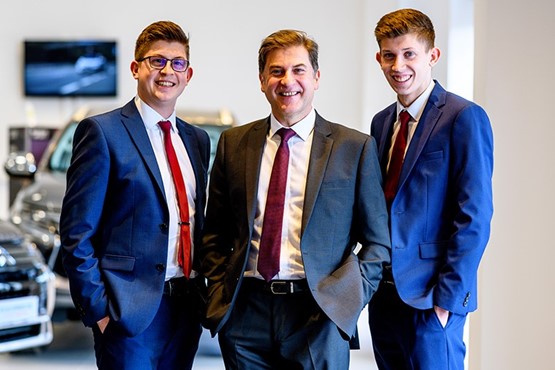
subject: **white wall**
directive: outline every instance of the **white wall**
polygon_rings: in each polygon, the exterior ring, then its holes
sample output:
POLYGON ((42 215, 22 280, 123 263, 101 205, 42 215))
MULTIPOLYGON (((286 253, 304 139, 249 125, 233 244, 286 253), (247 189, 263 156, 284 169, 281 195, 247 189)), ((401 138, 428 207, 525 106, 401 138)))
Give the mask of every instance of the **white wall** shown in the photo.
POLYGON ((553 335, 555 331, 554 267, 555 245, 553 234, 555 227, 553 212, 555 201, 553 186, 555 179, 555 120, 549 117, 549 111, 554 100, 555 76, 550 70, 555 59, 554 36, 552 25, 555 3, 551 0, 512 1, 496 0, 476 0, 476 59, 475 98, 488 110, 493 125, 495 140, 494 194, 495 206, 492 237, 482 265, 480 280, 480 306, 472 322, 471 359, 471 370, 488 370, 493 369, 514 370, 521 369, 540 370, 553 368, 553 335))

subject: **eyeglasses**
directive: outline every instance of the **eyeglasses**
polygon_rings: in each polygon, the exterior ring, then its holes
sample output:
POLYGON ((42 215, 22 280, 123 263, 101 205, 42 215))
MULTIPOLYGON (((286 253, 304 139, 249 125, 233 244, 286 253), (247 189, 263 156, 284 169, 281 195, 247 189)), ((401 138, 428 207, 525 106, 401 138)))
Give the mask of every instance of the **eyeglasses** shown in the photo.
POLYGON ((173 70, 177 72, 183 72, 188 69, 189 64, 188 60, 182 58, 178 58, 170 59, 158 56, 148 56, 142 58, 137 61, 140 62, 147 60, 150 67, 154 69, 161 70, 165 68, 167 63, 170 62, 173 70))

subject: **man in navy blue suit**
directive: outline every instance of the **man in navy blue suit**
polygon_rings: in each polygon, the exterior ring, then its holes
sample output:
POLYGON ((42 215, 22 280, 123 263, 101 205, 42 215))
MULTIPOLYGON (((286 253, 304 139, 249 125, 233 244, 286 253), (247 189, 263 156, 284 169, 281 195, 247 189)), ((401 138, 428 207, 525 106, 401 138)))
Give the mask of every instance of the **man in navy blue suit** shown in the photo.
POLYGON ((203 281, 199 276, 195 250, 200 244, 200 233, 203 225, 210 146, 207 133, 177 118, 175 114, 175 103, 192 77, 193 71, 189 64, 189 39, 181 28, 172 22, 154 22, 144 29, 136 41, 135 54, 130 69, 138 84, 136 97, 119 109, 86 119, 79 123, 75 133, 72 160, 67 176, 67 188, 63 203, 60 226, 64 264, 70 283, 72 297, 85 325, 93 328, 97 364, 100 369, 135 370, 167 369, 191 369, 201 332, 203 281), (166 158, 165 144, 172 143, 177 160, 166 158), (163 125, 168 132, 163 135, 163 125))
POLYGON ((465 353, 463 331, 467 314, 477 308, 477 269, 488 240, 493 209, 492 202, 493 140, 489 119, 481 107, 444 90, 432 77, 432 69, 440 57, 440 50, 434 46, 434 28, 429 18, 417 10, 403 9, 385 15, 378 22, 374 32, 380 49, 375 56, 388 82, 397 95, 397 101, 376 115, 372 121, 371 134, 377 141, 384 177, 384 189, 390 212, 390 227, 392 247, 391 265, 386 267, 381 285, 369 305, 370 325, 376 359, 380 369, 463 369, 465 353), (401 123, 400 114, 409 118, 401 123), (398 162, 398 176, 394 176, 398 162))

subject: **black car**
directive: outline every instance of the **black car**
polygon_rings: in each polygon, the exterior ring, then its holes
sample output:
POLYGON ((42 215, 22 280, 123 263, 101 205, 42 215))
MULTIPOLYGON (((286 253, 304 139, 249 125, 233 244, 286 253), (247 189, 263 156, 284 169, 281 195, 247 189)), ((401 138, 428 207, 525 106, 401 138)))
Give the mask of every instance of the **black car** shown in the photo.
POLYGON ((54 305, 54 275, 46 265, 42 257, 15 226, 5 221, 0 221, 0 352, 11 352, 31 348, 47 346, 53 340, 51 316, 54 305))

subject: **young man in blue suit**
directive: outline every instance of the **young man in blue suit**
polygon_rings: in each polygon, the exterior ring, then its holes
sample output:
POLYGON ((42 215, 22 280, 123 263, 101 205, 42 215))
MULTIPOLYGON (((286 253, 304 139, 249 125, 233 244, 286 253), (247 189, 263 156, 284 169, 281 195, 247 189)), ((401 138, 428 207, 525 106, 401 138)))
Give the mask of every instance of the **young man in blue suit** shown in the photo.
POLYGON ((72 160, 67 176, 67 188, 63 203, 60 226, 64 264, 70 283, 72 297, 85 325, 93 328, 98 369, 145 370, 191 369, 201 332, 203 279, 199 278, 196 248, 200 246, 200 233, 203 225, 210 146, 207 133, 175 117, 175 105, 191 78, 193 71, 189 64, 189 40, 181 28, 172 22, 162 21, 153 23, 144 29, 136 41, 135 57, 129 68, 138 85, 136 97, 124 106, 111 112, 87 118, 80 122, 75 133, 72 160))
POLYGON ((379 156, 384 174, 384 189, 390 212, 390 228, 392 244, 391 265, 386 267, 383 280, 369 307, 370 325, 376 359, 380 369, 402 370, 407 369, 432 370, 463 369, 465 353, 463 330, 468 313, 477 308, 477 269, 488 240, 493 209, 492 199, 493 141, 489 119, 481 107, 444 90, 440 84, 432 79, 432 69, 440 57, 440 50, 434 46, 434 28, 429 18, 417 10, 403 9, 384 15, 374 29, 379 48, 376 58, 389 84, 397 94, 397 101, 376 115, 372 122, 371 133, 378 143, 379 156))
POLYGON ((312 108, 313 97, 319 86, 318 45, 302 31, 280 30, 264 39, 259 50, 259 73, 260 87, 271 107, 271 116, 228 130, 221 136, 211 176, 202 252, 202 270, 209 280, 209 299, 207 305, 207 322, 213 334, 218 334, 226 369, 244 370, 281 369, 328 370, 349 369, 349 339, 355 334, 358 316, 379 285, 383 263, 389 263, 389 239, 386 208, 381 187, 381 175, 374 141, 370 136, 324 119, 312 108), (280 162, 285 165, 284 186, 274 190, 274 172, 280 162), (284 151, 289 152, 288 159, 280 160, 284 151))

